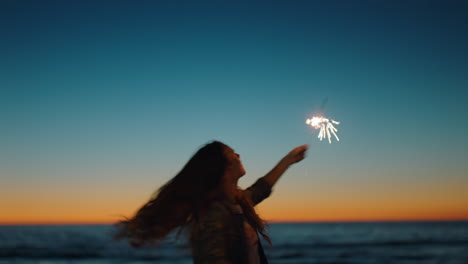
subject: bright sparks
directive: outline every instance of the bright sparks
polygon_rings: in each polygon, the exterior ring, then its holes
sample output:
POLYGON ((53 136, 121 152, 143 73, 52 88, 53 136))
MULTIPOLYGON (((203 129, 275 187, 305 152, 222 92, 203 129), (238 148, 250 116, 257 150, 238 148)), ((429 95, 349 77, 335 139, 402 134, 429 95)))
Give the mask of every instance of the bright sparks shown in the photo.
POLYGON ((334 127, 333 123, 337 125, 341 123, 334 120, 328 119, 322 116, 315 116, 311 119, 307 119, 305 123, 316 129, 320 128, 320 129, 318 136, 321 142, 323 138, 327 137, 330 144, 331 144, 331 135, 335 135, 334 136, 338 142, 340 140, 339 139, 336 133, 338 130, 334 127))

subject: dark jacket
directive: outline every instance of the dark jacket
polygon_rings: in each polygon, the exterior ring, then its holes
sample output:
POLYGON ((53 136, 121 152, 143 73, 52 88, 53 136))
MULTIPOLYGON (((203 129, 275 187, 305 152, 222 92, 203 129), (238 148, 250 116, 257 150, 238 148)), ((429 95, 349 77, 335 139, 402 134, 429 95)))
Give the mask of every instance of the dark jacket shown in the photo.
MULTIPOLYGON (((232 209, 233 203, 226 200, 220 200, 212 203, 207 212, 193 226, 190 240, 194 264, 198 264, 217 263, 225 261, 235 264, 243 264, 247 263, 246 243, 244 234, 244 226, 245 216, 232 209)), ((246 198, 251 200, 254 205, 258 204, 271 194, 271 186, 261 178, 250 187, 242 191, 246 198)), ((261 263, 268 263, 259 240, 258 248, 261 263)))

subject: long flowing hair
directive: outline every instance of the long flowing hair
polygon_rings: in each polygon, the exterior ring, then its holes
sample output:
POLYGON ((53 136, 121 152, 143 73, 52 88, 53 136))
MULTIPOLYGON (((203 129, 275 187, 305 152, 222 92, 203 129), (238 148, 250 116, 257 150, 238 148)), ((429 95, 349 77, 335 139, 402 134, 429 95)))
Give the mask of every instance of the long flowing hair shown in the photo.
MULTIPOLYGON (((197 220, 206 210, 211 203, 222 195, 220 191, 220 184, 229 162, 225 155, 225 150, 228 146, 218 141, 214 141, 204 146, 196 152, 178 174, 161 187, 152 196, 136 213, 133 217, 122 220, 117 223, 117 232, 114 237, 118 239, 127 238, 132 246, 137 247, 148 244, 153 244, 163 239, 172 231, 176 229, 182 229, 197 220)), ((236 198, 243 209, 248 222, 270 243, 269 239, 265 232, 265 223, 256 213, 251 202, 243 196, 241 191, 236 198)))

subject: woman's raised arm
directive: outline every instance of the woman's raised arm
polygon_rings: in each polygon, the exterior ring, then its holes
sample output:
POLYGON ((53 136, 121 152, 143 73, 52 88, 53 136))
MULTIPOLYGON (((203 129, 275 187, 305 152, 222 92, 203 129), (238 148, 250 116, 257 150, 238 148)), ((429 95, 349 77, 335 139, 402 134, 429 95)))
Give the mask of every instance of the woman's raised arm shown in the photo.
POLYGON ((295 148, 290 152, 268 173, 264 176, 260 178, 251 186, 245 190, 245 193, 252 202, 254 206, 256 205, 265 199, 270 195, 272 190, 272 186, 276 183, 279 178, 287 169, 291 165, 300 161, 305 158, 305 153, 308 148, 308 145, 302 145, 295 148))
POLYGON ((283 157, 275 167, 262 178, 271 186, 273 186, 283 174, 291 165, 296 163, 304 159, 306 151, 307 151, 308 147, 308 145, 302 145, 297 147, 292 150, 284 157, 283 157))

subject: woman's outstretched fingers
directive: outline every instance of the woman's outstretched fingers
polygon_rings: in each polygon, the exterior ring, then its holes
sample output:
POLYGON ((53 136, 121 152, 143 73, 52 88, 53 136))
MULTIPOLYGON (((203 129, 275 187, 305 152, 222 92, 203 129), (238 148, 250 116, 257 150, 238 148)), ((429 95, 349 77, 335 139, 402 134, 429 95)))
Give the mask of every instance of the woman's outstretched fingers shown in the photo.
POLYGON ((305 155, 306 152, 309 147, 307 144, 296 147, 292 150, 288 155, 289 158, 291 163, 292 164, 296 163, 304 159, 305 155))

